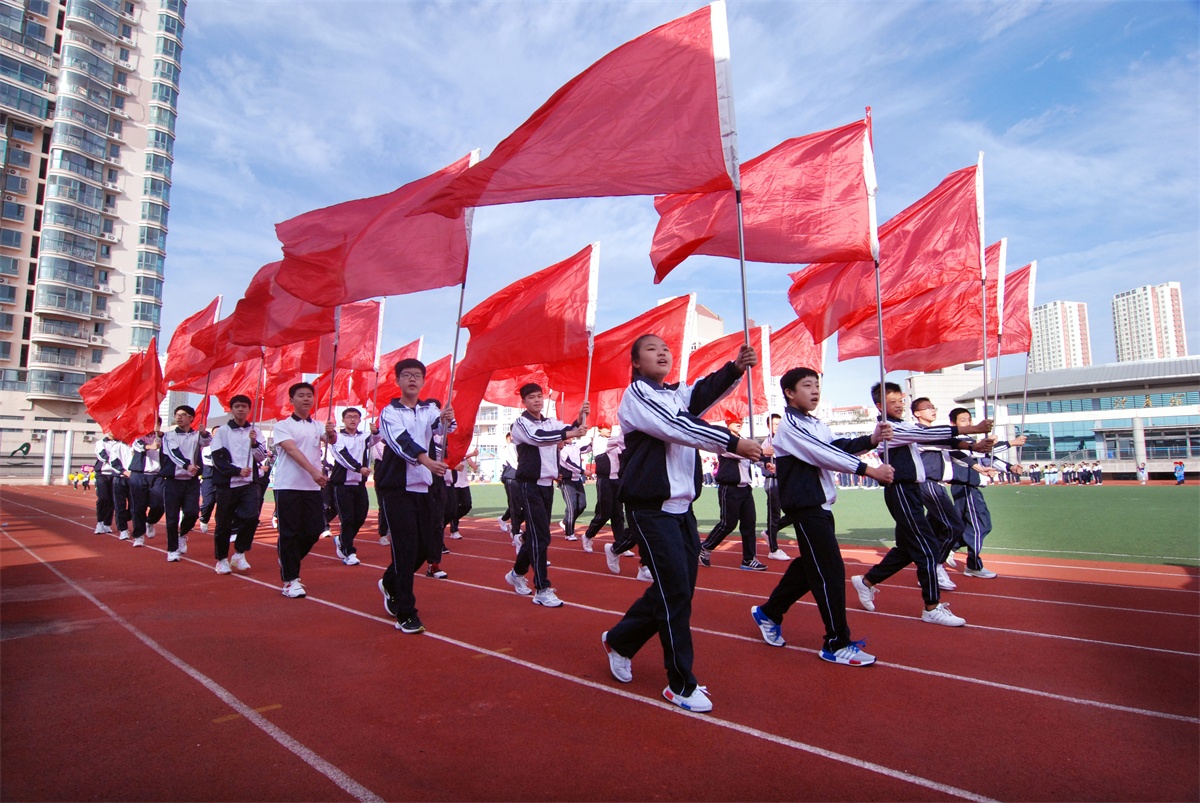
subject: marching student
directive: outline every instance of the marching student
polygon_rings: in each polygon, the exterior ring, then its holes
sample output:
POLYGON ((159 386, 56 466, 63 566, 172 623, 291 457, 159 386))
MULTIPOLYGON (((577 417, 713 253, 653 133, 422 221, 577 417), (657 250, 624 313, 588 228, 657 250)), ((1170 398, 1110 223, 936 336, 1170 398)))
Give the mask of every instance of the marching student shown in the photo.
POLYGON ((267 448, 258 439, 258 434, 248 419, 252 408, 251 398, 238 394, 229 399, 228 408, 232 416, 226 425, 214 429, 211 452, 216 522, 214 541, 217 574, 229 574, 234 570, 245 572, 251 569, 245 554, 250 550, 259 521, 260 493, 257 478, 259 462, 266 458, 267 448), (231 541, 235 541, 233 557, 229 555, 231 541))
POLYGON ((825 627, 825 638, 817 656, 828 662, 852 666, 865 666, 875 663, 875 657, 861 650, 864 642, 853 640, 846 620, 845 597, 845 569, 836 535, 832 507, 836 500, 835 472, 869 476, 887 485, 894 476, 894 469, 889 465, 871 466, 854 455, 869 451, 892 434, 891 425, 880 421, 873 434, 852 439, 835 439, 829 427, 814 416, 820 397, 820 376, 814 369, 798 367, 786 371, 780 383, 787 404, 782 425, 772 434, 782 507, 795 528, 799 556, 791 563, 764 605, 751 607, 751 615, 768 645, 783 647, 785 643, 780 630, 785 614, 798 600, 811 591, 825 627))
POLYGON ((619 406, 619 420, 626 446, 622 461, 622 498, 630 526, 655 580, 615 626, 601 636, 613 677, 621 682, 632 682, 631 659, 657 633, 662 645, 668 684, 663 693, 665 699, 691 712, 708 712, 713 706, 692 672, 693 652, 690 622, 701 541, 691 503, 700 495, 702 476, 697 449, 733 453, 751 460, 761 459, 761 449, 755 441, 737 437, 728 430, 703 421, 700 416, 736 385, 747 368, 758 363, 756 352, 746 344, 741 347, 735 360, 689 387, 686 383, 663 385, 674 360, 668 346, 659 336, 647 334, 636 339, 631 350, 632 380, 619 406))
POLYGON ((378 584, 388 613, 396 617, 396 628, 406 634, 420 634, 425 628, 418 615, 413 587, 413 576, 422 563, 429 562, 431 572, 437 567, 441 552, 442 515, 430 490, 434 483, 441 483, 449 467, 435 456, 433 440, 435 433, 448 434, 456 429, 452 407, 440 408, 434 400, 420 400, 419 394, 425 383, 426 367, 421 361, 409 358, 398 361, 394 370, 401 394, 380 411, 379 424, 385 449, 382 459, 376 465, 376 491, 380 501, 380 515, 385 517, 391 541, 392 560, 378 584))
MULTIPOLYGON (((201 482, 200 487, 201 503, 198 523, 201 533, 208 533, 210 520, 214 511, 216 502, 215 484, 213 478, 213 467, 210 444, 201 450, 201 482)), ((219 428, 219 424, 211 429, 210 434, 215 434, 219 428)))
POLYGON ((478 454, 478 449, 469 452, 458 466, 447 472, 443 479, 446 486, 446 499, 443 526, 450 526, 449 537, 453 540, 459 540, 463 537, 459 531, 460 520, 468 515, 473 506, 469 477, 470 472, 478 470, 478 465, 474 459, 478 454))
MULTIPOLYGON (((992 528, 991 515, 981 490, 981 468, 985 471, 993 471, 997 468, 1019 474, 1022 470, 1021 466, 1009 464, 994 455, 998 452, 1002 452, 1011 446, 1022 446, 1025 442, 1023 435, 1011 442, 1002 441, 993 444, 991 456, 979 460, 961 451, 952 452, 953 476, 950 482, 955 505, 963 521, 962 539, 967 547, 968 553, 964 575, 989 579, 997 576, 995 572, 984 567, 981 557, 983 541, 992 528)), ((971 424, 972 414, 965 408, 956 408, 950 412, 950 420, 962 430, 971 424)))
POLYGON ((511 431, 505 435, 506 444, 502 452, 502 466, 500 478, 505 488, 507 505, 505 513, 498 519, 501 531, 511 533, 514 547, 519 549, 523 518, 523 513, 520 502, 519 487, 516 476, 518 458, 515 444, 513 444, 511 431))
MULTIPOLYGON (((963 522, 958 510, 942 483, 950 481, 952 474, 946 450, 936 446, 918 445, 926 479, 920 483, 920 494, 926 512, 926 516, 941 546, 935 571, 939 588, 943 590, 955 590, 956 586, 946 572, 945 565, 956 566, 953 551, 961 545, 963 522)), ((919 397, 912 402, 911 409, 918 427, 931 428, 937 416, 937 409, 928 397, 919 397)))
MULTIPOLYGON (((739 527, 742 544, 741 570, 765 571, 767 566, 756 559, 756 511, 751 484, 751 461, 728 451, 719 455, 716 476, 718 487, 720 518, 701 546, 699 562, 706 567, 711 565, 711 553, 735 527, 739 527)), ((735 436, 741 438, 742 420, 727 420, 729 431, 735 436)))
POLYGON ((896 545, 864 576, 854 576, 851 580, 863 608, 873 612, 876 586, 910 564, 915 564, 924 603, 921 621, 947 626, 963 626, 967 621, 951 612, 948 605, 941 602, 936 570, 941 552, 941 545, 924 514, 919 485, 925 478, 923 462, 917 452, 916 443, 941 444, 948 448, 960 446, 960 435, 989 432, 993 423, 986 420, 964 429, 952 425, 926 428, 904 422, 904 395, 898 384, 888 382, 882 388, 878 383, 871 388, 872 398, 894 431, 887 441, 887 461, 894 469, 893 482, 884 488, 885 504, 896 523, 895 536, 896 545))
POLYGON ((108 446, 109 459, 108 466, 113 472, 111 477, 113 498, 114 517, 119 535, 119 541, 131 540, 130 527, 132 516, 129 480, 130 476, 129 468, 133 455, 132 446, 120 441, 114 440, 108 446))
MULTIPOLYGON (((163 490, 165 482, 160 475, 160 453, 162 433, 156 430, 135 440, 132 446, 132 454, 129 470, 129 483, 132 518, 132 547, 143 547, 145 538, 154 538, 155 526, 165 513, 163 490)), ((161 418, 156 418, 156 427, 161 427, 161 418)))
MULTIPOLYGON (((97 441, 94 448, 97 459, 94 468, 96 495, 95 513, 97 522, 93 534, 103 534, 112 533, 112 525, 114 511, 112 481, 115 472, 110 465, 110 450, 115 448, 116 441, 108 434, 104 434, 101 440, 97 441)), ((85 479, 85 491, 89 483, 85 479)))
POLYGON ((319 540, 325 522, 321 490, 328 482, 321 463, 322 443, 335 444, 339 435, 333 422, 328 420, 324 425, 312 419, 310 414, 316 403, 314 387, 305 381, 291 385, 287 393, 294 411, 289 417, 276 422, 273 431, 274 448, 277 454, 274 472, 274 490, 278 530, 277 546, 282 584, 281 595, 290 598, 305 598, 306 590, 300 579, 302 560, 319 540))
POLYGON ((781 415, 772 413, 768 419, 768 433, 762 444, 764 459, 762 463, 763 480, 767 506, 766 515, 766 529, 762 532, 767 541, 768 551, 767 557, 772 560, 790 560, 790 556, 778 546, 778 534, 780 530, 781 507, 778 484, 777 471, 773 445, 773 441, 781 422, 781 415))
POLYGON ((347 566, 360 565, 354 544, 354 539, 365 522, 369 508, 369 496, 365 484, 371 473, 370 453, 373 447, 380 439, 378 427, 372 426, 369 431, 359 431, 362 416, 360 409, 349 407, 341 413, 343 428, 339 431, 337 442, 327 450, 333 462, 328 481, 333 490, 340 526, 338 535, 333 538, 336 556, 347 566))
MULTIPOLYGON (((590 444, 585 448, 581 446, 577 439, 572 439, 559 443, 558 462, 558 481, 565 506, 565 512, 561 524, 565 533, 565 541, 576 541, 575 528, 576 522, 586 508, 586 492, 584 482, 585 470, 583 466, 582 454, 592 448, 590 444)), ((585 551, 590 551, 590 543, 585 541, 584 547, 585 551)))
MULTIPOLYGON (((517 480, 524 516, 525 532, 513 567, 504 579, 520 595, 533 595, 532 603, 545 607, 558 607, 563 604, 550 584, 547 571, 547 552, 550 541, 550 524, 553 500, 553 482, 559 476, 558 459, 559 443, 585 434, 579 420, 569 425, 555 418, 543 416, 544 397, 543 390, 537 383, 526 383, 519 391, 525 411, 513 422, 512 433, 518 456, 517 480), (534 573, 534 590, 530 589, 524 576, 532 566, 534 573)), ((585 401, 581 408, 581 419, 590 410, 589 402, 585 401)))
POLYGON ((211 443, 212 437, 209 432, 192 430, 195 413, 194 409, 186 404, 174 409, 175 427, 163 433, 160 455, 160 475, 163 479, 164 506, 167 535, 167 562, 178 562, 187 551, 187 537, 198 519, 200 504, 200 450, 211 443))

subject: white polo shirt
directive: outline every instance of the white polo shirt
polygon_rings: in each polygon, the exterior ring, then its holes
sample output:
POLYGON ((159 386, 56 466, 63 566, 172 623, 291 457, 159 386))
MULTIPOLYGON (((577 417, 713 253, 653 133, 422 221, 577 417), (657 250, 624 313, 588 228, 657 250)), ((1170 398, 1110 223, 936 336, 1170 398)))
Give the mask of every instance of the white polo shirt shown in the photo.
POLYGON ((275 423, 273 437, 277 456, 273 477, 273 487, 277 490, 319 491, 320 487, 307 470, 300 466, 280 445, 287 441, 292 441, 313 467, 321 467, 322 437, 325 431, 323 423, 308 419, 301 419, 294 414, 275 423))

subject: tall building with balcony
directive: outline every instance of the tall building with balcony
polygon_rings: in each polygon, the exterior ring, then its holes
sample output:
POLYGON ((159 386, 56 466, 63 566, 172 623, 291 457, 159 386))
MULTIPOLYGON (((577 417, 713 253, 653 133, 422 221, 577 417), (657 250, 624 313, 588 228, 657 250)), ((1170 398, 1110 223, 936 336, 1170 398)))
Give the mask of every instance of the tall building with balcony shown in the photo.
POLYGON ((1112 299, 1113 324, 1118 362, 1179 358, 1187 355, 1180 284, 1175 281, 1152 286, 1143 286, 1117 294, 1112 299))
POLYGON ((1029 372, 1041 372, 1092 365, 1086 303, 1056 301, 1034 307, 1031 320, 1032 337, 1029 372))
POLYGON ((3 167, 3 205, 0 221, 0 449, 5 453, 49 428, 93 434, 99 429, 89 421, 78 390, 87 379, 111 370, 159 335, 175 130, 186 0, 0 0, 0 163, 3 167))

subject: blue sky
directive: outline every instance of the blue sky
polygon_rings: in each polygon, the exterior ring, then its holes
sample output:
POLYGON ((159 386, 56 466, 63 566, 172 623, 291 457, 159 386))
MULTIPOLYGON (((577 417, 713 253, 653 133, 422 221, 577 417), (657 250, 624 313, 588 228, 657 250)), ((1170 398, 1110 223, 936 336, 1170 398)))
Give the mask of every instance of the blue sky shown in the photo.
MULTIPOLYGON (((1182 282, 1190 353, 1200 353, 1200 5, 1195 2, 729 2, 728 7, 739 151, 746 160, 785 139, 846 124, 872 106, 881 222, 929 192, 944 176, 985 156, 986 240, 1009 237, 1008 270, 1039 260, 1037 299, 1087 302, 1094 363, 1114 360, 1110 297, 1137 285, 1182 282)), ((620 44, 700 6, 694 2, 307 2, 303 0, 204 0, 188 7, 162 323, 165 335, 218 292, 226 295, 226 315, 258 267, 280 257, 273 224, 314 208, 391 191, 480 147, 485 155, 565 82, 620 44)), ((475 213, 467 307, 522 275, 572 255, 589 241, 603 244, 597 326, 607 328, 642 312, 658 298, 690 292, 725 319, 727 332, 742 326, 737 261, 693 256, 656 288, 647 253, 657 219, 650 197, 541 202, 482 208, 475 213)), ((425 334, 427 360, 450 353, 458 294, 449 288, 388 300, 383 348, 392 349, 425 334)), ((795 317, 786 299, 790 266, 749 264, 750 317, 779 328, 795 317)), ((835 404, 861 404, 878 370, 874 359, 837 363, 831 341, 826 364, 826 399, 835 404)), ((1008 357, 1001 368, 1004 375, 1024 370, 1021 357, 1008 357)))

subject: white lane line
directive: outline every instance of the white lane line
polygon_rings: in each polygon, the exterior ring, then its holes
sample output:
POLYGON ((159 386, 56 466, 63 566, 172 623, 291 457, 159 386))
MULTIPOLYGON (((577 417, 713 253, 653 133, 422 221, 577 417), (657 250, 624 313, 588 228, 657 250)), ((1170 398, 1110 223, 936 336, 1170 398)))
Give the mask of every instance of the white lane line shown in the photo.
POLYGON ((67 577, 63 573, 5 530, 6 537, 56 575, 66 584, 98 608, 145 645, 185 674, 202 685, 236 712, 248 720, 280 745, 295 755, 312 769, 324 776, 356 800, 383 803, 383 799, 353 779, 268 720, 213 680, 166 649, 89 592, 67 577))

